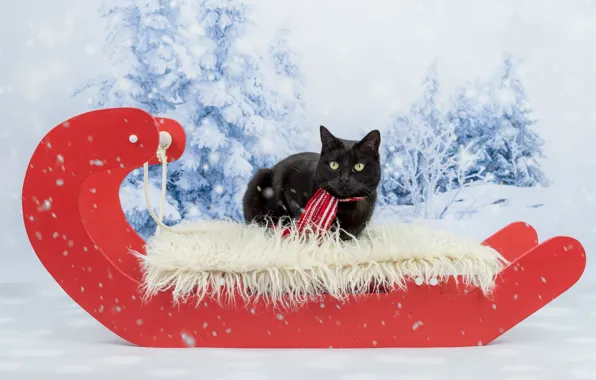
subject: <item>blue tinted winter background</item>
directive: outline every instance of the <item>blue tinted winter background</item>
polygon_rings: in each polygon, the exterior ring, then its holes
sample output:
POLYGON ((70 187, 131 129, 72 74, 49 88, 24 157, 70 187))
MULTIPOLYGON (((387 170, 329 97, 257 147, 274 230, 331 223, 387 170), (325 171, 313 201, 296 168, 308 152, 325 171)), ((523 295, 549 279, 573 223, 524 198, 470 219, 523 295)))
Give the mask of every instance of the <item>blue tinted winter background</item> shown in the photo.
MULTIPOLYGON (((252 0, 86 0, 23 0, 4 5, 0 17, 0 106, 3 173, 0 266, 0 379, 162 377, 216 379, 334 378, 347 380, 469 378, 512 379, 596 379, 596 271, 589 254, 596 251, 596 74, 596 2, 592 1, 412 1, 252 0), (542 240, 554 235, 570 235, 582 241, 588 253, 588 269, 577 286, 490 346, 474 349, 334 351, 143 350, 123 344, 66 297, 43 269, 29 246, 21 221, 20 191, 27 162, 37 143, 51 127, 89 109, 132 105, 181 122, 189 138, 185 157, 170 168, 166 222, 175 224, 182 218, 241 218, 240 198, 253 171, 296 151, 319 149, 318 126, 323 124, 340 137, 356 139, 373 129, 381 130, 384 173, 375 220, 409 221, 423 217, 434 224, 480 240, 512 221, 525 220, 536 227, 542 240)), ((145 237, 155 229, 147 212, 137 172, 124 183, 121 194, 127 218, 145 237)), ((152 171, 151 197, 156 205, 159 192, 158 172, 152 171)))

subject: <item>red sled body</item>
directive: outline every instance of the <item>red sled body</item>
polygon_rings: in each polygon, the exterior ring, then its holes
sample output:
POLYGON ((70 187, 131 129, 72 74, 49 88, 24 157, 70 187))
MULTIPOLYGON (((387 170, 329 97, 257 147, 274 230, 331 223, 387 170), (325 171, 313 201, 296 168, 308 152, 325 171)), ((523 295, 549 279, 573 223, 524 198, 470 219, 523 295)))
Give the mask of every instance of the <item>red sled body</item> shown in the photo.
POLYGON ((173 304, 171 294, 163 292, 144 302, 142 298, 142 275, 138 260, 128 250, 143 252, 144 242, 126 221, 119 199, 120 185, 129 172, 142 166, 145 161, 155 165, 160 130, 170 132, 173 142, 168 150, 169 162, 178 159, 184 151, 185 133, 175 120, 155 118, 143 111, 131 107, 89 112, 73 118, 52 129, 42 140, 32 156, 25 178, 22 195, 23 216, 29 239, 38 257, 48 271, 70 297, 108 329, 132 344, 151 347, 304 348, 443 347, 471 346, 488 344, 563 293, 578 281, 584 271, 586 259, 582 245, 572 237, 556 236, 539 244, 535 230, 523 221, 510 224, 483 242, 498 251, 511 263, 498 275, 494 292, 487 297, 478 288, 467 288, 453 278, 436 286, 409 284, 407 291, 398 290, 385 293, 374 293, 343 304, 329 296, 283 315, 262 302, 248 308, 223 307, 214 302, 173 304))

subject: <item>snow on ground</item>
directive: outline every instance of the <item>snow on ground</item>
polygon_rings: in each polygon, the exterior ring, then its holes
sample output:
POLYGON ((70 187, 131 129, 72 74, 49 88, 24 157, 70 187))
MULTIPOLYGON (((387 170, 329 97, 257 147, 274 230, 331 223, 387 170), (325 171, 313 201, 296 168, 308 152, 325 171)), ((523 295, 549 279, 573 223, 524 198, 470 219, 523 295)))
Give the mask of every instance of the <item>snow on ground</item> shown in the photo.
MULTIPOLYGON (((596 379, 596 279, 588 271, 576 286, 488 346, 483 347, 439 349, 311 350, 162 349, 148 349, 131 346, 107 330, 79 307, 44 273, 36 282, 0 283, 0 380, 82 378, 89 379, 162 378, 239 379, 325 379, 358 380, 392 379, 401 380, 467 379, 507 380, 560 379, 596 379)), ((577 210, 557 201, 557 189, 524 189, 494 185, 467 189, 459 194, 457 201, 442 220, 428 222, 481 240, 511 221, 524 220, 535 226, 542 240, 554 234, 584 232, 581 221, 573 220, 577 210)), ((396 220, 405 210, 381 209, 376 220, 396 220)), ((592 232, 582 240, 589 253, 596 251, 595 236, 592 232)), ((0 271, 0 278, 6 279, 5 272, 21 272, 14 267, 0 271)), ((450 199, 450 194, 444 194, 441 198, 450 199)), ((29 271, 32 266, 28 265, 23 271, 29 271)))

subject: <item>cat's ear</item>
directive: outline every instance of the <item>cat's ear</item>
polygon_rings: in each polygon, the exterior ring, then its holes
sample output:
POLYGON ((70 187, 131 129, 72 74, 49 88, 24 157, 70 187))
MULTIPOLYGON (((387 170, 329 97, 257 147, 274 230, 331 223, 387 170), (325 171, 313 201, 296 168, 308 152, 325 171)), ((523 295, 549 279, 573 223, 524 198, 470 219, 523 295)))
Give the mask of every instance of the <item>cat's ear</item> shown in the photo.
POLYGON ((373 130, 366 135, 363 139, 356 144, 357 148, 361 150, 368 150, 373 152, 378 153, 380 145, 381 139, 380 132, 377 130, 373 130))
POLYGON ((333 135, 327 128, 322 125, 320 127, 320 134, 322 146, 322 150, 324 151, 329 149, 336 148, 341 146, 341 144, 340 140, 333 135))

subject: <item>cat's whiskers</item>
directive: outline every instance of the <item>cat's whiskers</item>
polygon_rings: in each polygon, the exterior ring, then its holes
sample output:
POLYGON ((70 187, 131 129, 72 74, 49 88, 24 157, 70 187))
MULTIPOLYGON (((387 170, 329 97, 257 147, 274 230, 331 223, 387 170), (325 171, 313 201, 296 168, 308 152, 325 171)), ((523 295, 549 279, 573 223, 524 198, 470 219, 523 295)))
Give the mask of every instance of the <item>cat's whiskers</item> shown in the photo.
POLYGON ((358 190, 363 192, 365 197, 368 197, 373 195, 375 191, 376 190, 366 185, 362 185, 361 189, 358 190))

